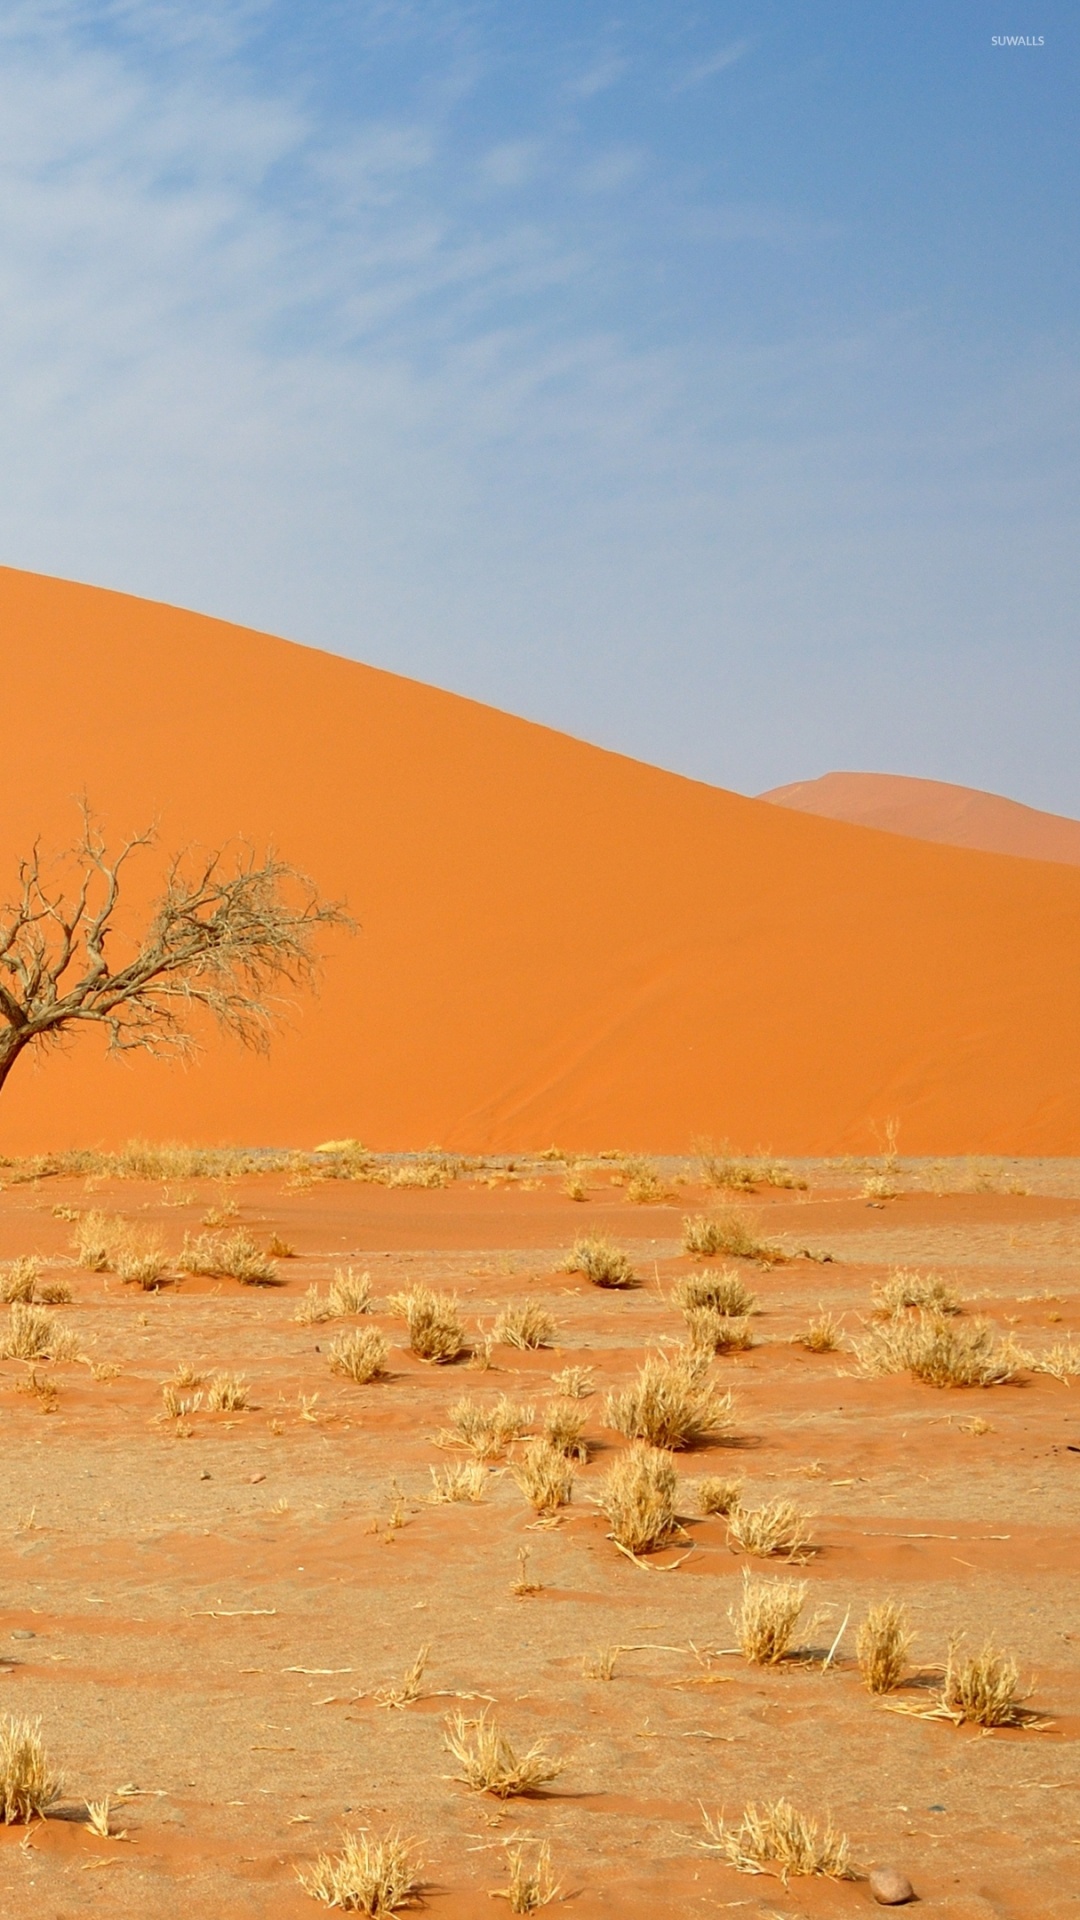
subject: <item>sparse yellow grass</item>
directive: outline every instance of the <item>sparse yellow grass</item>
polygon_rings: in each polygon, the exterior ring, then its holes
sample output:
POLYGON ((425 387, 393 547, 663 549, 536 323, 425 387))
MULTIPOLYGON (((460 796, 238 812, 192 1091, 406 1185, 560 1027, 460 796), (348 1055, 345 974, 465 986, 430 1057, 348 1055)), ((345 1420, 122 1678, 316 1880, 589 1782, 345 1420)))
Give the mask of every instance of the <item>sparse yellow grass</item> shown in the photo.
POLYGON ((163 1415, 179 1422, 187 1419, 192 1414, 200 1409, 203 1403, 203 1392, 195 1391, 185 1394, 170 1381, 162 1384, 163 1415))
POLYGON ((915 1317, 900 1316, 875 1324, 863 1339, 853 1342, 861 1371, 870 1376, 910 1371, 915 1378, 936 1387, 986 1387, 1013 1381, 1023 1358, 1012 1344, 1002 1341, 992 1323, 981 1319, 961 1325, 934 1311, 920 1310, 915 1317))
POLYGON ((551 1866, 550 1848, 547 1842, 531 1842, 523 1839, 507 1843, 507 1863, 509 1883, 506 1889, 491 1889, 492 1897, 506 1898, 513 1914, 528 1914, 536 1912, 555 1898, 559 1890, 551 1866))
POLYGON ((416 1903, 420 1890, 420 1864, 410 1843, 395 1831, 380 1837, 364 1831, 343 1834, 339 1852, 320 1854, 311 1870, 297 1870, 300 1885, 311 1897, 329 1907, 376 1916, 391 1914, 416 1903))
POLYGON ((740 1606, 730 1614, 740 1649, 745 1659, 753 1665, 774 1666, 789 1654, 809 1590, 806 1582, 758 1577, 744 1569, 743 1590, 740 1606))
POLYGON ((112 1216, 93 1208, 78 1219, 72 1241, 80 1265, 88 1271, 105 1272, 114 1270, 118 1254, 129 1249, 131 1242, 131 1229, 128 1222, 117 1216, 112 1216))
POLYGON ((697 1485, 696 1492, 698 1511, 705 1516, 715 1515, 730 1516, 741 1504, 743 1484, 741 1480, 706 1475, 697 1485))
POLYGON ((52 1306, 70 1304, 73 1298, 72 1287, 65 1281, 61 1280, 41 1281, 37 1289, 37 1298, 43 1305, 52 1306))
POLYGON ((296 1249, 275 1232, 271 1234, 267 1244, 267 1254, 273 1259, 291 1259, 296 1258, 296 1249))
POLYGON ((194 1240, 186 1236, 178 1261, 181 1271, 193 1275, 234 1278, 244 1285, 264 1285, 277 1283, 276 1266, 245 1229, 238 1229, 230 1234, 199 1234, 194 1240))
POLYGON ((873 1290, 875 1313, 880 1317, 895 1318, 910 1309, 924 1309, 940 1315, 955 1315, 961 1312, 961 1303, 954 1289, 937 1274, 897 1268, 885 1280, 876 1284, 873 1290))
POLYGON ((634 1159, 627 1162, 624 1171, 626 1187, 626 1197, 633 1205, 662 1204, 671 1197, 669 1189, 656 1167, 646 1159, 634 1159))
POLYGON ((703 1186, 719 1190, 751 1192, 760 1186, 792 1190, 806 1190, 808 1183, 804 1178, 795 1174, 786 1164, 763 1157, 745 1157, 732 1154, 728 1149, 715 1150, 702 1146, 699 1150, 700 1179, 703 1186))
POLYGON ((906 1669, 908 1653, 914 1637, 908 1627, 906 1611, 900 1603, 891 1598, 870 1607, 858 1630, 856 1638, 856 1655, 863 1680, 870 1694, 881 1695, 893 1691, 900 1683, 906 1669))
POLYGON ((795 1336, 793 1342, 814 1353, 834 1352, 840 1348, 843 1337, 843 1323, 830 1312, 823 1309, 809 1324, 803 1332, 795 1336))
POLYGON ((847 1837, 834 1828, 829 1818, 822 1822, 797 1810, 788 1800, 781 1798, 774 1802, 747 1805, 738 1826, 727 1826, 722 1818, 705 1818, 707 1838, 701 1843, 707 1850, 719 1852, 738 1871, 755 1874, 772 1874, 786 1882, 789 1876, 821 1876, 840 1881, 859 1877, 850 1857, 850 1844, 847 1837))
POLYGON ((434 1364, 449 1364, 465 1351, 465 1337, 457 1296, 438 1293, 421 1284, 403 1293, 393 1296, 389 1303, 392 1310, 402 1315, 407 1323, 410 1349, 417 1357, 434 1364))
POLYGON ((5 1270, 0 1280, 0 1302, 9 1305, 13 1303, 30 1304, 38 1297, 38 1290, 41 1280, 41 1262, 34 1256, 25 1256, 12 1262, 5 1270))
POLYGON ((678 1280, 672 1290, 672 1303, 685 1314, 696 1310, 707 1309, 728 1317, 745 1318, 755 1311, 758 1304, 756 1296, 748 1289, 737 1269, 731 1268, 718 1271, 704 1271, 687 1275, 678 1280))
POLYGON ((675 1510, 676 1474, 670 1453, 638 1443, 619 1454, 600 1482, 596 1502, 608 1518, 612 1537, 617 1545, 636 1556, 655 1550, 665 1545, 679 1529, 675 1510))
POLYGON ((468 1397, 462 1398, 448 1410, 449 1428, 441 1431, 437 1438, 439 1445, 464 1445, 480 1461, 491 1459, 506 1451, 509 1445, 527 1431, 534 1419, 534 1407, 510 1401, 504 1394, 491 1405, 483 1405, 468 1397))
POLYGON ((861 1191, 861 1197, 871 1200, 885 1200, 897 1197, 900 1189, 894 1177, 888 1174, 871 1174, 865 1178, 861 1191))
POLYGON ((322 1294, 317 1286, 311 1286, 296 1305, 294 1319, 301 1324, 316 1324, 368 1312, 371 1307, 370 1275, 366 1272, 358 1277, 351 1267, 337 1270, 326 1294, 322 1294))
POLYGON ((229 1412, 244 1410, 249 1406, 250 1387, 244 1375, 222 1372, 213 1376, 207 1385, 205 1403, 208 1410, 229 1412))
POLYGON ((586 1366, 570 1366, 552 1375, 550 1383, 551 1389, 567 1398, 587 1398, 594 1392, 593 1368, 586 1366))
POLYGON ((755 1509, 737 1505, 728 1516, 728 1543, 758 1557, 785 1557, 789 1562, 803 1561, 807 1558, 811 1543, 808 1518, 794 1502, 775 1497, 755 1509))
POLYGON ((987 1642, 979 1652, 961 1659, 959 1638, 950 1642, 940 1705, 946 1715, 960 1723, 966 1722, 989 1728, 1020 1724, 1028 1717, 1023 1706, 1032 1689, 1019 1692, 1019 1668, 1014 1658, 987 1642))
POLYGON ((374 1176, 380 1184, 393 1188, 412 1188, 431 1189, 447 1187, 455 1181, 459 1168, 459 1163, 444 1156, 426 1155, 415 1160, 405 1161, 385 1167, 374 1176))
POLYGON ((731 1394, 717 1394, 709 1379, 706 1359, 678 1353, 675 1357, 651 1356, 643 1364, 636 1379, 628 1388, 608 1396, 605 1409, 605 1422, 632 1440, 643 1440, 664 1450, 682 1450, 729 1430, 732 1420, 731 1394))
POLYGON ((537 1742, 520 1756, 487 1712, 471 1720, 459 1711, 446 1722, 446 1747, 461 1769, 454 1777, 472 1789, 505 1799, 535 1792, 564 1771, 565 1762, 549 1754, 543 1742, 537 1742))
POLYGON ((116 1249, 114 1256, 115 1271, 124 1283, 138 1285, 143 1291, 153 1291, 159 1286, 167 1270, 168 1264, 163 1245, 155 1235, 136 1236, 134 1231, 124 1244, 116 1249))
POLYGON ((31 1360, 48 1357, 56 1361, 74 1360, 78 1355, 77 1336, 70 1330, 61 1327, 53 1314, 38 1307, 15 1301, 10 1306, 7 1324, 0 1332, 0 1358, 31 1360))
POLYGON ((332 1372, 345 1376, 357 1384, 367 1384, 384 1373, 389 1342, 377 1327, 356 1328, 341 1335, 332 1342, 329 1349, 329 1364, 332 1372))
POLYGON ((1071 1337, 1066 1341, 1056 1343, 1039 1355, 1027 1357, 1033 1371, 1049 1375, 1066 1385, 1080 1375, 1080 1347, 1071 1337))
POLYGON ((576 1202, 585 1202, 588 1198, 588 1186, 584 1173, 576 1169, 572 1169, 567 1173, 563 1186, 563 1190, 566 1196, 576 1202))
POLYGON ((544 1438, 556 1450, 567 1457, 584 1461, 588 1458, 588 1446, 583 1436, 586 1417, 585 1413, 571 1403, 562 1402, 553 1405, 545 1412, 543 1430, 544 1438))
POLYGON ((614 1679, 618 1656, 622 1649, 619 1645, 610 1644, 595 1649, 591 1652, 584 1655, 582 1661, 582 1675, 585 1679, 608 1682, 614 1679))
POLYGON ((635 1287, 639 1283, 629 1256, 604 1236, 595 1235, 578 1239, 571 1251, 560 1264, 559 1271, 584 1274, 595 1286, 615 1290, 635 1287))
POLYGON ((534 1350, 551 1344, 558 1330, 554 1317, 537 1302, 526 1302, 505 1307, 498 1316, 492 1329, 492 1338, 497 1343, 505 1344, 520 1350, 534 1350))
POLYGON ((423 1681, 429 1662, 430 1644, 424 1644, 398 1684, 378 1688, 375 1696, 379 1705, 385 1708, 399 1709, 411 1704, 421 1697, 423 1689, 423 1681))
POLYGON ((751 1349, 755 1343, 747 1319, 734 1319, 712 1307, 692 1307, 684 1310, 689 1348, 695 1354, 710 1356, 716 1354, 751 1349))
POLYGON ((539 1515, 551 1515, 570 1502, 576 1468, 574 1461, 544 1438, 537 1438, 527 1443, 518 1457, 511 1462, 511 1471, 516 1483, 539 1515))
POLYGON ((714 1214, 685 1218, 683 1225, 683 1248, 686 1253, 702 1258, 729 1257, 751 1259, 772 1265, 785 1257, 778 1246, 758 1238, 755 1219, 744 1208, 730 1207, 717 1210, 714 1214))
POLYGON ((482 1499, 487 1480, 487 1472, 480 1460, 451 1464, 439 1470, 433 1467, 429 1469, 433 1484, 428 1500, 431 1504, 476 1503, 482 1499))
POLYGON ((42 1817, 60 1792, 60 1780, 50 1762, 42 1740, 40 1719, 4 1715, 0 1720, 0 1817, 6 1825, 31 1821, 35 1816, 42 1817))

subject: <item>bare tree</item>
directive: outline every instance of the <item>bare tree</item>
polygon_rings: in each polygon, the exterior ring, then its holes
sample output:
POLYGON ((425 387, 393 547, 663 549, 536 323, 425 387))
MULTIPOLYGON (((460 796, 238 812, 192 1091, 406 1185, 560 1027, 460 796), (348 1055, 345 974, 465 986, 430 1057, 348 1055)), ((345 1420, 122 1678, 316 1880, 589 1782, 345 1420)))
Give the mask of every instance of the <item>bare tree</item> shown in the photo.
POLYGON ((265 1052, 274 1025, 289 1005, 279 989, 315 986, 320 963, 314 939, 319 928, 354 926, 341 904, 321 900, 312 882, 269 851, 260 860, 251 850, 180 853, 169 861, 163 890, 135 932, 120 911, 121 886, 129 860, 157 840, 154 829, 135 834, 111 854, 97 824, 84 803, 82 832, 76 845, 57 861, 44 863, 38 844, 19 864, 18 897, 0 910, 0 1089, 23 1051, 60 1042, 85 1025, 99 1024, 108 1030, 109 1050, 188 1055, 197 1047, 189 1022, 201 1009, 243 1044, 265 1052))

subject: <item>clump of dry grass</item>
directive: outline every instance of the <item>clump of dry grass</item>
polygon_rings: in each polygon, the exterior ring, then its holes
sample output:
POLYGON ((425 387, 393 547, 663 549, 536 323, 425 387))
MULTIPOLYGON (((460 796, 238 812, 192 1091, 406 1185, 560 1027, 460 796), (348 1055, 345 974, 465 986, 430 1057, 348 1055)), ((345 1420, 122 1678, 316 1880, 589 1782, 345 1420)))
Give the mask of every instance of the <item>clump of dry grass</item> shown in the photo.
POLYGON ((268 1241, 266 1250, 269 1256, 275 1259, 292 1259, 297 1257, 295 1247, 283 1239, 278 1233, 273 1232, 268 1241))
POLYGON ((1037 1356, 1025 1356, 1033 1371, 1049 1375, 1066 1385, 1080 1375, 1080 1348, 1071 1337, 1065 1342, 1057 1342, 1037 1356))
POLYGON ((520 1350, 534 1350, 550 1344, 555 1337, 557 1330, 555 1318, 536 1301, 506 1306, 498 1316, 492 1329, 492 1337, 495 1342, 508 1345, 520 1350))
POLYGON ((372 1299, 369 1274, 356 1275, 350 1267, 337 1270, 326 1294, 322 1294, 316 1285, 311 1286, 296 1305, 294 1319, 301 1324, 318 1324, 332 1320, 365 1313, 370 1310, 372 1299))
POLYGON ((684 1313, 705 1309, 727 1317, 745 1318, 755 1311, 758 1303, 756 1297, 747 1287, 737 1269, 730 1268, 717 1271, 704 1271, 687 1275, 677 1281, 672 1291, 672 1303, 684 1313))
POLYGON ((941 1315, 955 1315, 961 1312, 961 1303, 954 1289, 938 1275, 932 1272, 924 1275, 916 1271, 899 1268, 893 1271, 886 1280, 876 1284, 872 1292, 877 1317, 894 1318, 909 1309, 923 1309, 941 1315))
POLYGON ((397 1831, 378 1837, 364 1831, 358 1834, 344 1833, 338 1853, 321 1853, 310 1871, 297 1870, 299 1881, 305 1892, 327 1906, 374 1916, 390 1914, 415 1903, 421 1887, 420 1866, 410 1842, 405 1841, 397 1831))
POLYGON ((258 1246, 247 1230, 239 1229, 230 1234, 201 1234, 192 1239, 186 1235, 178 1262, 181 1271, 192 1275, 233 1278, 245 1285, 275 1284, 278 1278, 275 1263, 258 1246))
POLYGON ((410 1350, 419 1358, 434 1364, 448 1364, 457 1359, 465 1350, 465 1336, 456 1296, 434 1292, 421 1284, 404 1293, 392 1296, 389 1303, 391 1310, 402 1315, 407 1323, 410 1350))
POLYGON ((836 1351, 841 1346, 843 1335, 842 1322, 831 1313, 823 1309, 803 1332, 794 1337, 793 1344, 797 1344, 812 1352, 821 1353, 836 1351))
POLYGON ((378 1328, 370 1327, 362 1329, 358 1328, 340 1336, 331 1343, 329 1350, 330 1371, 347 1377, 357 1384, 367 1384, 384 1373, 388 1347, 387 1339, 378 1328))
POLYGON ((446 1466, 440 1471, 433 1467, 429 1469, 433 1484, 428 1500, 431 1504, 476 1503, 482 1499, 487 1479, 486 1468, 478 1461, 469 1461, 446 1466))
POLYGON ((36 1298, 41 1279, 41 1262, 34 1256, 24 1256, 10 1263, 0 1279, 0 1302, 10 1305, 14 1303, 31 1304, 36 1298))
POLYGON ((741 1506, 743 1481, 717 1476, 706 1476, 697 1484, 696 1495, 698 1510, 704 1516, 716 1515, 728 1516, 741 1506))
POLYGON ((623 1649, 619 1646, 609 1644, 595 1649, 582 1657, 582 1675, 585 1679, 608 1682, 614 1679, 618 1656, 623 1649))
POLYGON ((809 1590, 805 1582, 761 1578, 744 1569, 743 1591, 739 1608, 730 1614, 740 1649, 745 1659, 752 1664, 767 1666, 776 1665, 789 1654, 809 1590))
POLYGON ((568 1458, 585 1461, 588 1457, 588 1446, 583 1436, 586 1416, 580 1409, 569 1403, 563 1402, 551 1406, 545 1414, 543 1431, 545 1440, 559 1452, 568 1458))
POLYGON ((871 1174, 865 1178, 861 1191, 861 1197, 871 1200, 885 1200, 897 1197, 900 1190, 893 1177, 888 1174, 871 1174))
POLYGON ((536 1512, 549 1517, 571 1501, 575 1470, 575 1462, 544 1437, 527 1442, 520 1456, 511 1462, 511 1471, 516 1482, 536 1512))
POLYGON ((28 1375, 16 1382, 15 1391, 32 1397, 37 1400, 42 1413, 49 1414, 56 1410, 59 1398, 59 1390, 55 1381, 39 1374, 36 1367, 32 1367, 28 1375))
POLYGON ((185 1394, 172 1383, 168 1381, 162 1384, 163 1417, 169 1417, 181 1423, 201 1408, 203 1401, 203 1392, 197 1391, 185 1394))
POLYGON ((36 1298, 44 1305, 51 1306, 70 1304, 73 1298, 72 1288, 66 1281, 60 1280, 42 1281, 38 1286, 36 1298))
POLYGON ((576 1202, 583 1202, 588 1200, 588 1185, 583 1172, 577 1169, 571 1169, 567 1173, 563 1186, 563 1191, 567 1197, 576 1202))
POLYGON ((618 1546, 635 1556, 654 1551, 668 1543, 679 1528, 675 1512, 676 1474, 674 1464, 669 1453, 640 1443, 633 1445, 617 1457, 600 1482, 597 1503, 608 1519, 612 1538, 618 1546))
POLYGON ((959 1326, 935 1311, 920 1310, 916 1317, 896 1317, 873 1326, 864 1338, 853 1343, 861 1371, 870 1376, 910 1371, 915 1378, 937 1387, 986 1387, 1014 1380, 1022 1358, 1012 1344, 1002 1341, 991 1322, 980 1320, 959 1326))
POLYGON ((534 1407, 513 1402, 502 1394, 497 1401, 489 1405, 483 1405, 466 1396, 449 1409, 450 1426, 436 1437, 440 1445, 464 1445, 479 1461, 491 1459, 506 1451, 507 1447, 529 1429, 534 1419, 534 1407))
POLYGON ((797 1175, 784 1163, 761 1158, 750 1158, 734 1155, 727 1149, 716 1151, 703 1146, 699 1152, 700 1179, 703 1186, 719 1190, 751 1192, 762 1185, 780 1189, 805 1190, 808 1184, 805 1179, 797 1175))
POLYGON ((580 1238, 559 1266, 560 1271, 583 1274, 596 1286, 607 1289, 625 1289, 634 1287, 639 1283, 629 1256, 605 1237, 597 1235, 580 1238))
POLYGON ((689 1350, 694 1354, 710 1356, 723 1353, 748 1350, 755 1344, 748 1320, 734 1319, 709 1307, 698 1307, 684 1310, 689 1350))
POLYGON ((384 1168, 374 1177, 387 1187, 433 1189, 442 1188, 454 1183, 460 1170, 460 1163, 448 1157, 435 1154, 426 1154, 414 1160, 405 1161, 384 1168))
POLYGON ((159 1287, 167 1271, 168 1262, 162 1244, 152 1237, 148 1236, 140 1246, 134 1239, 116 1253, 115 1270, 124 1284, 136 1284, 144 1291, 153 1291, 159 1287))
POLYGON ((29 1821, 36 1816, 42 1818, 59 1793, 60 1781, 50 1762, 42 1740, 40 1719, 4 1715, 0 1720, 0 1818, 7 1825, 29 1821))
POLYGON ((914 1636, 908 1628, 906 1611, 898 1601, 888 1599, 870 1607, 858 1630, 856 1638, 856 1655, 861 1675, 869 1692, 876 1695, 889 1693, 899 1685, 906 1669, 908 1652, 914 1636))
POLYGON ((824 1823, 799 1811, 783 1797, 774 1802, 748 1805, 738 1826, 727 1826, 722 1819, 705 1817, 707 1839, 701 1843, 707 1850, 719 1852, 738 1871, 755 1874, 772 1874, 786 1882, 789 1876, 822 1876, 837 1880, 850 1880, 859 1877, 850 1857, 850 1844, 846 1836, 835 1829, 828 1817, 824 1823))
POLYGON ((424 1678, 429 1662, 430 1644, 425 1644, 404 1674, 400 1683, 379 1688, 375 1695, 378 1704, 385 1708, 399 1709, 413 1703, 422 1696, 424 1678))
POLYGON ((758 1237, 754 1218, 742 1208, 731 1207, 719 1210, 711 1215, 685 1218, 683 1225, 683 1248, 686 1253, 702 1258, 729 1257, 751 1259, 772 1265, 785 1257, 779 1247, 758 1237))
POLYGON ((468 1718, 459 1711, 446 1722, 446 1747, 461 1769, 454 1777, 475 1791, 485 1792, 502 1799, 533 1793, 564 1771, 565 1762, 549 1754, 542 1742, 537 1742, 524 1753, 519 1755, 493 1719, 485 1712, 477 1718, 468 1718))
POLYGON ((559 1891, 551 1865, 550 1849, 547 1842, 530 1842, 523 1839, 509 1843, 507 1847, 507 1861, 509 1880, 508 1888, 492 1890, 492 1897, 506 1898, 514 1914, 533 1914, 554 1899, 559 1891))
POLYGON ((94 1208, 79 1218, 72 1240, 79 1264, 88 1271, 101 1272, 113 1270, 117 1250, 124 1245, 129 1231, 127 1222, 94 1208))
POLYGON ((0 1358, 31 1360, 48 1357, 56 1361, 68 1361, 78 1357, 78 1341, 73 1331, 60 1327, 53 1314, 38 1307, 15 1301, 10 1306, 7 1325, 0 1334, 0 1358))
POLYGON ((732 1420, 731 1394, 717 1394, 708 1378, 706 1359, 681 1353, 672 1357, 658 1356, 646 1358, 635 1381, 620 1393, 609 1394, 605 1409, 605 1422, 632 1440, 640 1440, 666 1450, 682 1450, 729 1430, 732 1420))
POLYGON ((758 1557, 784 1557, 790 1562, 806 1560, 811 1546, 808 1518, 795 1503, 781 1498, 775 1498, 754 1509, 738 1505, 729 1514, 728 1537, 730 1544, 758 1557))
POLYGON ((670 1198, 669 1188, 654 1165, 646 1159, 632 1159, 626 1163, 624 1170, 626 1189, 626 1198, 633 1204, 641 1205, 662 1203, 670 1198))
POLYGON ((959 1723, 967 1722, 988 1728, 1019 1724, 1028 1718, 1023 1705, 1031 1691, 1019 1692, 1019 1667, 1012 1656, 987 1643, 976 1653, 963 1660, 959 1656, 959 1639, 950 1642, 940 1705, 945 1714, 959 1723))
POLYGON ((568 1398, 587 1398, 594 1392, 593 1367, 570 1366, 551 1376, 550 1386, 552 1390, 568 1398))
POLYGON ((210 1379, 206 1390, 205 1403, 208 1410, 229 1412, 244 1410, 249 1406, 250 1385, 243 1375, 222 1372, 215 1375, 210 1379))

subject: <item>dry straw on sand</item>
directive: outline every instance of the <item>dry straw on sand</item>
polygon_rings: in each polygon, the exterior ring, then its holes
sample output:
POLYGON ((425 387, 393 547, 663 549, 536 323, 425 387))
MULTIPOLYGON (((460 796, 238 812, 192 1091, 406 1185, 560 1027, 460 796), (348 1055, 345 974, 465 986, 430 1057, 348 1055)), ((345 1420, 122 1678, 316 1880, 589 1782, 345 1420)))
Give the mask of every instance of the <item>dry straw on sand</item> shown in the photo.
POLYGON ((457 1297, 436 1292, 424 1286, 417 1286, 404 1293, 392 1296, 389 1303, 391 1310, 402 1315, 407 1323, 410 1349, 418 1357, 433 1364, 446 1364, 455 1361, 465 1350, 465 1336, 457 1297))
POLYGON ((728 1826, 722 1818, 705 1817, 706 1839, 700 1844, 708 1850, 718 1852, 738 1871, 755 1874, 772 1874, 786 1882, 789 1876, 820 1876, 836 1879, 853 1879, 859 1877, 850 1857, 850 1844, 847 1837, 834 1828, 830 1818, 822 1822, 797 1810, 789 1801, 783 1798, 762 1804, 748 1804, 738 1826, 728 1826))
POLYGON ((36 1816, 42 1817, 60 1792, 60 1781, 50 1762, 42 1740, 40 1719, 4 1715, 0 1720, 0 1817, 4 1824, 28 1822, 36 1816))
POLYGON ((870 1377, 908 1371, 917 1379, 935 1387, 987 1387, 1013 1381, 1025 1359, 1012 1342, 1002 1340, 993 1324, 983 1319, 961 1324, 934 1310, 921 1309, 915 1316, 899 1316, 876 1323, 863 1338, 853 1343, 861 1371, 870 1377))
POLYGON ((534 1793, 564 1770, 565 1762, 549 1754, 541 1741, 520 1755, 486 1711, 477 1718, 468 1718, 459 1711, 448 1720, 445 1731, 446 1747, 461 1769, 453 1777, 473 1789, 503 1799, 534 1793))
POLYGON ((559 1271, 584 1274, 595 1286, 615 1290, 637 1287, 638 1281, 632 1263, 628 1255, 603 1236, 587 1236, 576 1241, 571 1251, 560 1264, 559 1271))
POLYGON ((605 1411, 606 1422, 629 1439, 647 1441, 651 1446, 680 1451, 728 1432, 732 1424, 732 1395, 716 1393, 708 1377, 708 1357, 680 1353, 673 1357, 655 1356, 645 1359, 636 1379, 626 1389, 609 1395, 605 1411))
POLYGON ((869 1693, 880 1695, 891 1692, 900 1684, 907 1666, 907 1657, 914 1636, 908 1627, 906 1614, 902 1604, 892 1599, 888 1599, 870 1607, 858 1630, 856 1638, 856 1654, 861 1674, 869 1693))
POLYGON ((619 1547, 634 1557, 659 1549, 668 1543, 680 1530, 675 1511, 676 1471, 670 1453, 637 1442, 618 1456, 601 1480, 596 1501, 608 1518, 612 1538, 619 1547))
POLYGON ((311 1870, 298 1870, 298 1878, 305 1892, 326 1906, 376 1916, 391 1914, 415 1904, 420 1891, 420 1865, 411 1845, 396 1831, 379 1837, 366 1831, 344 1834, 338 1852, 320 1854, 311 1870))
POLYGON ((775 1665, 790 1654, 809 1590, 806 1582, 756 1577, 744 1568, 743 1590, 740 1607, 730 1612, 740 1650, 749 1663, 766 1666, 775 1665))

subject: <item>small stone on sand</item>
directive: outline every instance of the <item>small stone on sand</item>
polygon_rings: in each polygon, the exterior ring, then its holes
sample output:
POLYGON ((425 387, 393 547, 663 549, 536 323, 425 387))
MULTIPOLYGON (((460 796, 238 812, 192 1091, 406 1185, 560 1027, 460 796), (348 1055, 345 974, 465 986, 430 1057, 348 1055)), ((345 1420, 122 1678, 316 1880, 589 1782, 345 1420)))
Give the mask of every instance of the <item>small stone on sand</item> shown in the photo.
POLYGON ((872 1869, 869 1878, 869 1889, 876 1902, 882 1905, 902 1905, 914 1899, 914 1890, 911 1882, 902 1872, 890 1865, 872 1869))

